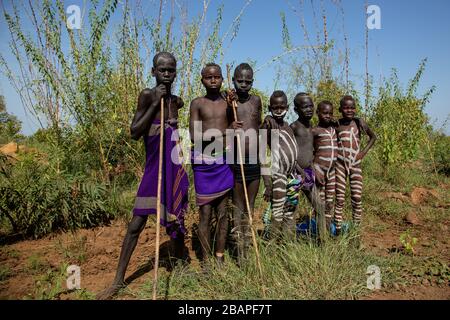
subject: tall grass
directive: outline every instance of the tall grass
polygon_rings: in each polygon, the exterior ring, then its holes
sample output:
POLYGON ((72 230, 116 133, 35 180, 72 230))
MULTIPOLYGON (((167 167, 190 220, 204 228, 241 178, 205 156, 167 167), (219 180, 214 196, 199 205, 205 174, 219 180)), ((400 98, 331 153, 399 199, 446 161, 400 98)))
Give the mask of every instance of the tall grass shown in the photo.
MULTIPOLYGON (((387 286, 397 278, 393 270, 400 268, 401 261, 396 258, 380 258, 359 249, 353 234, 335 241, 326 243, 320 246, 304 240, 297 242, 287 242, 283 244, 267 243, 261 243, 259 247, 262 267, 264 278, 264 284, 260 280, 254 255, 250 257, 248 264, 241 268, 237 267, 234 261, 228 257, 226 264, 220 269, 212 266, 206 274, 193 267, 178 267, 172 272, 160 277, 159 284, 160 299, 262 299, 262 286, 266 285, 266 299, 355 299, 369 293, 367 286, 367 267, 371 265, 378 265, 382 271, 383 283, 387 286)), ((139 298, 147 298, 151 293, 151 283, 147 282, 140 290, 127 292, 139 298)))

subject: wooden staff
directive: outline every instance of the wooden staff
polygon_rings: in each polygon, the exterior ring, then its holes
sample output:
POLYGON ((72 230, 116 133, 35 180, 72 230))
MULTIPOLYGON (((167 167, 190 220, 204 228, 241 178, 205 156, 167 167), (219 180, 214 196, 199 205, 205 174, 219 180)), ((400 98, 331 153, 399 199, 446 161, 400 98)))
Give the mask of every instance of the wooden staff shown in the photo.
POLYGON ((164 98, 162 98, 160 103, 161 107, 160 116, 160 135, 159 158, 158 174, 157 197, 157 203, 156 224, 156 228, 155 261, 154 265, 153 288, 153 294, 152 299, 156 301, 157 289, 158 272, 159 258, 160 234, 161 201, 162 175, 162 170, 164 146, 164 98))
MULTIPOLYGON (((252 239, 255 250, 257 264, 263 286, 262 285, 263 291, 263 297, 266 297, 261 265, 260 260, 258 246, 255 231, 253 227, 253 221, 252 214, 249 202, 245 176, 244 167, 242 159, 242 152, 241 147, 240 136, 241 135, 237 134, 237 141, 238 157, 241 161, 240 162, 240 169, 243 182, 244 193, 246 205, 248 213, 250 227, 251 231, 252 239)), ((235 121, 238 121, 237 112, 237 102, 233 100, 232 102, 232 106, 234 118, 235 121)), ((227 63, 227 73, 228 85, 231 90, 230 66, 227 63)))

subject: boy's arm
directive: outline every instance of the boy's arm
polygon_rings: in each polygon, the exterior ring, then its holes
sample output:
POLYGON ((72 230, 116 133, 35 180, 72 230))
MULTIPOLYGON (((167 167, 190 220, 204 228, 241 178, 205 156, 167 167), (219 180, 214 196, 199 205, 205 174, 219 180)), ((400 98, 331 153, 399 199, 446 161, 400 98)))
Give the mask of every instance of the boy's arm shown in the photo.
MULTIPOLYGON (((267 162, 267 159, 264 159, 264 161, 261 165, 262 176, 265 188, 264 199, 264 200, 268 202, 271 201, 272 195, 272 177, 270 173, 271 173, 270 166, 267 162)), ((264 129, 268 131, 270 130, 270 126, 268 121, 265 120, 260 126, 260 129, 264 129)), ((270 134, 268 134, 266 141, 267 143, 267 147, 268 145, 270 149, 269 138, 270 140, 270 134)), ((265 155, 267 158, 267 151, 265 155)))
POLYGON ((319 166, 314 160, 315 160, 316 152, 317 152, 316 145, 316 139, 320 133, 320 130, 317 128, 319 127, 314 127, 313 129, 312 127, 312 132, 314 141, 313 145, 313 149, 314 161, 313 159, 312 170, 313 168, 316 184, 320 185, 318 186, 323 186, 325 183, 323 174, 322 174, 319 166))
POLYGON ((272 193, 273 183, 272 178, 270 165, 266 163, 267 164, 261 164, 263 183, 264 181, 265 191, 263 196, 265 201, 270 202, 272 198, 272 193))
POLYGON ((152 89, 144 89, 140 94, 138 99, 138 103, 137 110, 133 119, 130 129, 131 137, 136 140, 137 140, 146 133, 151 125, 151 123, 159 109, 160 105, 161 98, 167 95, 168 91, 167 87, 163 84, 161 84, 152 89))
POLYGON ((365 148, 357 155, 357 159, 355 160, 363 159, 371 148, 372 148, 377 138, 375 133, 374 133, 363 119, 359 119, 361 127, 368 136, 369 137, 369 141, 365 148))
POLYGON ((202 136, 202 132, 197 132, 195 131, 199 129, 194 127, 196 123, 198 124, 201 119, 200 118, 199 106, 198 102, 195 98, 191 103, 190 108, 189 129, 191 141, 195 143, 194 138, 195 137, 200 137, 202 136))
POLYGON ((228 129, 232 129, 237 130, 242 128, 243 126, 243 121, 235 121, 233 107, 233 102, 237 104, 237 97, 236 93, 234 89, 229 89, 228 91, 224 92, 221 93, 224 99, 227 103, 227 116, 228 122, 229 124, 228 129))
MULTIPOLYGON (((265 191, 263 196, 265 201, 270 202, 272 198, 272 177, 269 175, 262 175, 265 188, 265 191)), ((264 165, 261 166, 264 167, 264 165)), ((267 169, 270 170, 270 168, 267 169)))
POLYGON ((296 121, 295 121, 289 125, 290 127, 293 131, 294 132, 294 136, 298 135, 297 134, 297 128, 296 121))
POLYGON ((130 132, 132 139, 137 140, 148 130, 151 124, 151 120, 155 115, 158 109, 159 101, 156 99, 153 100, 153 95, 152 90, 147 88, 147 89, 142 90, 139 96, 137 109, 130 127, 130 132))
POLYGON ((305 180, 305 173, 303 168, 296 162, 296 165, 295 163, 297 173, 301 175, 303 180, 304 178, 305 180))
POLYGON ((256 96, 257 98, 257 110, 258 114, 259 124, 261 126, 263 122, 263 114, 262 110, 263 110, 262 100, 260 96, 256 96))
POLYGON ((181 97, 178 97, 177 95, 177 108, 180 109, 184 107, 184 102, 181 97))
POLYGON ((313 154, 315 154, 316 148, 315 144, 316 138, 317 137, 319 133, 317 127, 313 127, 311 130, 311 131, 313 138, 313 154))

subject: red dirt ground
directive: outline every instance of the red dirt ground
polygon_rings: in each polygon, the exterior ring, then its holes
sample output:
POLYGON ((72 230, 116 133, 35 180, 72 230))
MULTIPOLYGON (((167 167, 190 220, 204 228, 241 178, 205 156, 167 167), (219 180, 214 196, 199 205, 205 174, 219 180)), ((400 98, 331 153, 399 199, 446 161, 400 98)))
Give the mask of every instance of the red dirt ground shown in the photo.
MULTIPOLYGON (((80 265, 81 269, 81 287, 91 292, 98 293, 107 287, 113 279, 123 238, 126 231, 126 223, 120 219, 115 221, 109 226, 104 226, 89 230, 80 230, 75 233, 66 233, 54 235, 37 240, 28 240, 6 245, 0 246, 0 268, 8 271, 8 275, 0 280, 0 299, 13 299, 36 298, 36 279, 50 270, 57 271, 64 263, 80 265), (77 258, 80 254, 85 255, 81 259, 77 258)), ((390 251, 400 248, 399 235, 407 229, 411 229, 413 236, 420 235, 420 241, 416 252, 416 256, 437 256, 445 261, 450 261, 450 254, 448 238, 449 220, 444 221, 438 224, 430 222, 421 216, 420 209, 417 214, 421 224, 410 226, 407 221, 383 220, 376 222, 384 228, 373 230, 369 227, 363 235, 363 245, 369 250, 379 255, 388 255, 390 251)), ((151 259, 154 255, 155 240, 153 223, 149 223, 140 236, 139 241, 128 268, 127 276, 134 275, 128 287, 132 290, 138 289, 143 283, 152 277, 152 263, 151 259)), ((437 286, 431 282, 419 285, 397 286, 372 293, 362 299, 439 299, 450 300, 450 291, 449 286, 437 286)), ((168 237, 163 233, 161 250, 162 262, 168 254, 168 237)), ((193 264, 199 264, 191 247, 191 240, 188 236, 186 243, 193 264)), ((119 299, 135 299, 135 297, 124 294, 119 299)), ((72 296, 61 295, 61 300, 72 296)), ((425 193, 420 189, 421 196, 425 193)), ((195 214, 190 219, 195 220, 195 214)), ((191 220, 187 225, 193 225, 191 220)), ((394 196, 402 198, 399 194, 394 196)), ((441 210, 449 210, 445 207, 441 210)))

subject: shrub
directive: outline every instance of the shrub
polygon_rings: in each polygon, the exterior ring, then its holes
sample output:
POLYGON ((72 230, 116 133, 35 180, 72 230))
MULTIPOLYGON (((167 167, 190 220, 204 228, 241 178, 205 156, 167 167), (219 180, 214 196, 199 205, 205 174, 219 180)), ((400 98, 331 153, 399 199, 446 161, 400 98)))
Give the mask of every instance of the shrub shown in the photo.
POLYGON ((431 155, 432 157, 431 161, 433 161, 437 171, 448 176, 450 175, 450 137, 443 133, 437 132, 433 132, 431 137, 430 142, 431 155))
POLYGON ((417 97, 417 87, 425 68, 426 59, 421 62, 415 77, 410 81, 406 91, 402 90, 395 70, 394 69, 391 77, 380 90, 379 98, 372 111, 371 123, 376 130, 379 137, 377 144, 378 152, 383 165, 388 166, 403 164, 412 161, 417 160, 421 150, 424 146, 427 132, 427 127, 428 119, 424 112, 424 107, 433 91, 434 87, 428 90, 423 97, 417 97))
POLYGON ((8 163, 3 159, 0 181, 0 221, 8 220, 14 232, 27 236, 37 238, 54 231, 69 230, 96 226, 109 221, 113 216, 112 211, 109 207, 109 194, 105 185, 88 179, 82 175, 74 176, 62 173, 55 173, 51 167, 29 157, 14 164, 8 163))

